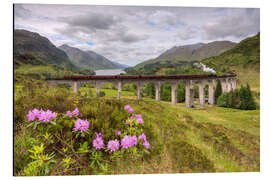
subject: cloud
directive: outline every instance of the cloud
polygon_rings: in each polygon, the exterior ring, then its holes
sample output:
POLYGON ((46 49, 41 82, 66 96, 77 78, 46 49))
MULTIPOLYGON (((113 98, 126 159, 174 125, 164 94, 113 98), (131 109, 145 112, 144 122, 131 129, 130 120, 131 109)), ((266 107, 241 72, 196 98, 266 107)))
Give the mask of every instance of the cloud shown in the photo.
POLYGON ((201 42, 208 42, 218 40, 229 40, 237 42, 260 31, 260 10, 255 8, 217 8, 181 7, 117 6, 70 5, 20 4, 15 4, 14 10, 15 22, 15 28, 25 29, 36 32, 49 38, 54 44, 58 46, 66 43, 72 46, 80 48, 84 50, 92 50, 104 56, 109 59, 123 64, 134 65, 141 62, 158 56, 171 47, 176 46, 201 42))
POLYGON ((63 17, 59 18, 59 20, 64 22, 67 23, 70 28, 76 28, 80 29, 80 28, 90 32, 95 32, 98 30, 106 30, 110 29, 111 25, 112 26, 118 25, 116 24, 121 21, 121 18, 111 15, 103 13, 88 13, 90 14, 81 15, 73 17, 63 17))
POLYGON ((204 26, 203 27, 205 31, 206 37, 206 39, 213 40, 220 38, 232 37, 237 38, 242 38, 246 37, 252 33, 256 33, 256 32, 260 31, 260 24, 259 9, 243 9, 241 13, 230 12, 233 13, 229 16, 224 16, 214 21, 210 22, 209 22, 204 26))

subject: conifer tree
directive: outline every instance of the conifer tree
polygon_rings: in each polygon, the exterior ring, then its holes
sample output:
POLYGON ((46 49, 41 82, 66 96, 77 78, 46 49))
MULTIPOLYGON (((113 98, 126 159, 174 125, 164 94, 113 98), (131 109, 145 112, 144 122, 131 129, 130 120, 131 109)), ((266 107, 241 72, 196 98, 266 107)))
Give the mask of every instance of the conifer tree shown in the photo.
POLYGON ((217 102, 218 97, 222 94, 222 89, 220 80, 218 80, 216 88, 214 94, 215 98, 215 102, 217 102))

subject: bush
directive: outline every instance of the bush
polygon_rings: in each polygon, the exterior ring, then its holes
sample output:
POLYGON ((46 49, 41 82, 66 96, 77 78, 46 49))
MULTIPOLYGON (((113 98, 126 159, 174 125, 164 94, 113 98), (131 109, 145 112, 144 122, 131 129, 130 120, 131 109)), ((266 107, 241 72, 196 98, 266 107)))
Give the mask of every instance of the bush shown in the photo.
POLYGON ((31 142, 23 139, 26 144, 22 147, 19 139, 16 139, 15 144, 18 148, 15 153, 16 157, 15 174, 30 176, 51 175, 58 172, 66 172, 70 169, 74 169, 78 170, 82 168, 86 169, 90 169, 93 174, 105 174, 109 172, 108 163, 128 157, 134 160, 140 159, 151 152, 149 141, 149 137, 144 129, 144 122, 141 114, 135 114, 133 109, 128 105, 124 107, 118 102, 105 100, 96 102, 96 106, 84 105, 82 109, 77 108, 72 111, 68 111, 64 113, 53 112, 49 110, 35 109, 30 109, 26 116, 28 120, 27 125, 23 130, 27 130, 29 133, 28 137, 31 137, 31 142), (24 148, 21 154, 19 147, 24 148))
POLYGON ((222 89, 220 80, 218 80, 216 88, 214 94, 215 98, 215 102, 217 102, 218 98, 222 93, 222 89))
POLYGON ((256 104, 254 100, 248 84, 245 86, 247 87, 241 86, 240 90, 237 90, 237 89, 233 91, 225 93, 222 93, 222 95, 218 97, 217 101, 217 105, 223 107, 234 108, 246 110, 252 110, 256 109, 256 104))
POLYGON ((147 94, 145 95, 151 98, 155 98, 155 85, 152 83, 147 83, 145 87, 144 85, 143 92, 143 93, 147 94))
POLYGON ((104 91, 100 91, 100 97, 104 97, 105 96, 105 92, 104 91))

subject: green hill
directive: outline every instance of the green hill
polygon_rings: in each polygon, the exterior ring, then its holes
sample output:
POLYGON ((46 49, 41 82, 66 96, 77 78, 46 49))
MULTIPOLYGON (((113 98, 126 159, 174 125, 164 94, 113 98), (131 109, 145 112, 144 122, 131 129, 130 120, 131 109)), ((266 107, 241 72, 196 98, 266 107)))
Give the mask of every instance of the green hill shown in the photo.
POLYGON ((204 59, 201 62, 219 72, 232 72, 237 74, 240 84, 249 83, 254 90, 259 90, 260 82, 260 32, 256 35, 245 39, 240 42, 231 49, 217 56, 212 57, 204 59))
POLYGON ((96 53, 92 51, 83 51, 77 48, 71 47, 65 44, 63 46, 62 44, 59 48, 66 52, 66 53, 72 62, 77 65, 83 68, 88 69, 96 70, 99 69, 119 69, 120 67, 109 60, 103 56, 96 53))
POLYGON ((134 69, 134 70, 142 72, 143 71, 150 71, 154 69, 158 69, 163 68, 180 66, 185 65, 185 64, 195 62, 205 58, 217 55, 231 48, 235 45, 235 43, 228 41, 213 41, 215 42, 207 43, 208 44, 201 43, 189 45, 174 47, 166 51, 156 58, 141 63, 132 68, 134 69))
POLYGON ((73 64, 68 57, 65 52, 55 46, 45 37, 41 36, 37 33, 32 32, 24 30, 14 30, 14 62, 15 76, 19 75, 29 76, 36 79, 42 79, 49 78, 62 77, 66 75, 74 75, 83 73, 84 74, 94 74, 94 72, 90 70, 84 70, 80 68, 73 64))
POLYGON ((31 56, 30 60, 31 58, 30 64, 33 64, 33 59, 37 59, 41 65, 45 63, 49 64, 54 64, 60 67, 62 67, 71 70, 78 70, 78 68, 72 64, 65 52, 60 49, 59 49, 54 45, 45 37, 41 36, 37 33, 32 32, 24 30, 14 30, 14 50, 15 64, 20 64, 24 63, 19 61, 24 58, 21 58, 21 56, 31 56))

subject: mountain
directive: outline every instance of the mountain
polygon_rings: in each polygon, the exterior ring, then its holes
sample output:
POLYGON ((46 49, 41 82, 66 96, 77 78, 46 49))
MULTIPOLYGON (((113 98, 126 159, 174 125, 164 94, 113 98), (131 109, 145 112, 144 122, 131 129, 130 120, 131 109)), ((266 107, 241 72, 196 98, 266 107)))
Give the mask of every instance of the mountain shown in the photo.
POLYGON ((59 66, 59 67, 71 70, 78 70, 78 68, 72 64, 65 52, 58 48, 50 42, 47 38, 42 36, 37 33, 32 32, 25 30, 14 30, 14 62, 15 66, 17 66, 25 64, 42 65, 49 64, 53 64, 59 66))
POLYGON ((92 51, 83 51, 77 48, 71 47, 65 44, 63 46, 62 44, 59 48, 66 52, 66 53, 73 63, 83 68, 95 70, 100 69, 119 69, 120 67, 116 64, 113 62, 112 62, 103 56, 96 53, 92 51))
POLYGON ((155 67, 159 66, 162 67, 166 67, 167 65, 172 66, 176 66, 180 65, 184 62, 189 62, 198 61, 205 58, 218 55, 219 54, 225 51, 234 47, 235 43, 228 41, 215 41, 210 43, 204 44, 206 43, 200 43, 188 45, 180 46, 176 46, 170 49, 169 49, 156 58, 143 62, 139 64, 134 67, 135 70, 150 69, 151 69, 151 66, 155 67))
POLYGON ((247 38, 243 40, 237 44, 231 49, 224 52, 217 56, 212 57, 204 59, 200 62, 214 69, 218 72, 232 72, 237 74, 240 84, 249 83, 254 90, 259 90, 260 76, 260 32, 258 34, 252 37, 247 38))
POLYGON ((130 67, 127 65, 116 62, 112 62, 120 68, 120 69, 124 69, 130 67))

